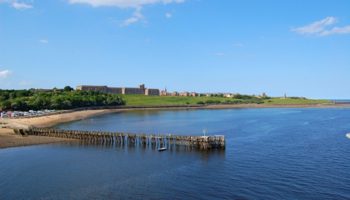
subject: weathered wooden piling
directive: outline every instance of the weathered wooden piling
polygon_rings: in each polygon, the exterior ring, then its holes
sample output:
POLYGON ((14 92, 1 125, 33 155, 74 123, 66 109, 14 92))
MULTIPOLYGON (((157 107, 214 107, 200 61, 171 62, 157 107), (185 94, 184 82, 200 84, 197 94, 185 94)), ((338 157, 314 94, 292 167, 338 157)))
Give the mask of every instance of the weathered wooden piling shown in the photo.
POLYGON ((173 146, 184 146, 202 150, 221 149, 225 149, 225 137, 221 135, 211 136, 188 136, 170 135, 172 134, 164 135, 157 135, 135 134, 115 132, 84 131, 72 130, 66 130, 43 128, 31 128, 29 129, 16 129, 13 131, 17 134, 24 136, 30 135, 37 136, 42 136, 55 137, 76 139, 84 141, 91 143, 107 145, 124 145, 133 146, 140 145, 144 147, 150 146, 154 149, 155 148, 166 147, 170 148, 173 146))

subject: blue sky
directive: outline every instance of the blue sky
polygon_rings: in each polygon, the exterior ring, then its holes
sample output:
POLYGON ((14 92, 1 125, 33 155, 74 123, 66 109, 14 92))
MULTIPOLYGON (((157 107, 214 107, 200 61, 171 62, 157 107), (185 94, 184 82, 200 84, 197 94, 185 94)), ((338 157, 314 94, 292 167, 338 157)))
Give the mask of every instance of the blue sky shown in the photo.
POLYGON ((191 0, 14 0, 0 0, 0 88, 50 88, 86 84, 120 86, 135 86, 143 82, 150 87, 181 91, 214 92, 235 92, 249 94, 259 94, 263 92, 273 96, 281 96, 285 93, 291 96, 304 96, 312 98, 350 98, 350 1, 346 0, 316 0, 191 0))

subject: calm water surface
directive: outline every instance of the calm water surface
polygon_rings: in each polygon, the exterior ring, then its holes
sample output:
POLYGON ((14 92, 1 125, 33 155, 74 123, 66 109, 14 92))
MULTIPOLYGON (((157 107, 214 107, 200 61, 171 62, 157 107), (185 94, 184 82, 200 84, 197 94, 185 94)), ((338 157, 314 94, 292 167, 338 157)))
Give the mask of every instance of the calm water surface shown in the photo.
POLYGON ((350 109, 233 109, 227 110, 140 111, 111 114, 62 125, 58 128, 69 129, 120 131, 154 133, 168 133, 192 135, 200 135, 205 127, 210 134, 225 134, 227 147, 225 152, 205 152, 178 150, 159 152, 150 149, 111 147, 71 144, 58 144, 4 149, 0 150, 0 199, 350 199, 350 140, 345 137, 346 132, 350 132, 350 109))

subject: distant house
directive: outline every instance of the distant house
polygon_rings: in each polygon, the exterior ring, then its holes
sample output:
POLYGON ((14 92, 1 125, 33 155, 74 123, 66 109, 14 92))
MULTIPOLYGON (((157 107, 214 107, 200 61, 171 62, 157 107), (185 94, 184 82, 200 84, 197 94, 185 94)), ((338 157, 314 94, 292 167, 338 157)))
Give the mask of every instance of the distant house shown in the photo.
POLYGON ((183 92, 179 93, 179 96, 184 96, 185 97, 190 96, 190 93, 188 92, 183 92))
POLYGON ((193 92, 189 95, 193 97, 199 96, 199 94, 195 92, 193 92))
POLYGON ((171 95, 172 96, 179 96, 179 93, 175 91, 176 92, 172 92, 171 95))
POLYGON ((168 92, 166 88, 160 92, 160 96, 171 96, 171 93, 168 93, 168 92))
POLYGON ((235 97, 234 96, 234 94, 228 93, 224 94, 224 97, 229 98, 235 97))
POLYGON ((160 93, 160 96, 168 96, 169 94, 168 95, 166 88, 164 91, 163 89, 160 93))

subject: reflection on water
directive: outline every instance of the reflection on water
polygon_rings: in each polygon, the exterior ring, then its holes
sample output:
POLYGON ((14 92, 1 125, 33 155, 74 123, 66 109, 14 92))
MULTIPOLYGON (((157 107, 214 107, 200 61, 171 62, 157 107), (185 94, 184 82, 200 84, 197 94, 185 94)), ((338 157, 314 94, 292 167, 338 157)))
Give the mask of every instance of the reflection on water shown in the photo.
MULTIPOLYGON (((120 151, 140 153, 145 152, 158 152, 159 146, 153 145, 142 145, 128 144, 106 143, 98 143, 86 141, 66 141, 54 145, 60 147, 67 147, 82 148, 82 149, 86 148, 105 149, 112 150, 114 149, 120 151)), ((178 155, 191 153, 200 157, 204 157, 215 156, 216 159, 220 157, 225 158, 225 150, 219 149, 206 150, 202 150, 190 146, 178 145, 166 145, 166 150, 159 153, 168 152, 178 155)))

